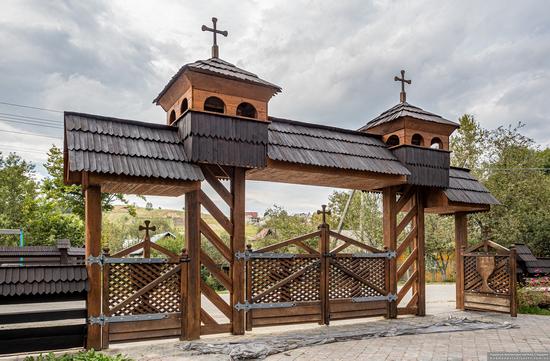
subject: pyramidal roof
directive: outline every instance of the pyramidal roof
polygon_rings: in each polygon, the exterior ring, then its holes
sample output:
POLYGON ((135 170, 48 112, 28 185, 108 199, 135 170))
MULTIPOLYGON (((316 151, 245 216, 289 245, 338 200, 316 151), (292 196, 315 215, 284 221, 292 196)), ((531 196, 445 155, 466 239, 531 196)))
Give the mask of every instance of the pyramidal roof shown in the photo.
POLYGON ((446 119, 436 114, 429 112, 405 102, 402 102, 384 112, 377 117, 367 123, 367 124, 358 130, 363 131, 382 124, 390 122, 398 118, 407 116, 422 120, 459 127, 458 123, 446 119))
POLYGON ((157 103, 179 77, 187 70, 189 70, 236 80, 267 87, 273 88, 276 93, 281 92, 282 88, 274 84, 260 78, 255 74, 247 71, 219 58, 212 58, 205 60, 200 60, 182 66, 153 101, 153 103, 157 103))

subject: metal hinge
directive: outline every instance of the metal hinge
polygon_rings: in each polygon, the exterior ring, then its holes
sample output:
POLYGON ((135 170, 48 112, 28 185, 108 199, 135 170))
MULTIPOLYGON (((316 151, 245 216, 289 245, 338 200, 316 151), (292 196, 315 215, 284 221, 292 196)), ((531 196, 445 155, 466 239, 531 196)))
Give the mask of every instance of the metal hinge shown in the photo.
POLYGON ((259 252, 252 252, 246 251, 244 252, 236 252, 234 257, 238 260, 244 260, 246 261, 250 259, 287 259, 294 258, 296 254, 282 253, 259 252))
POLYGON ((389 252, 371 253, 358 253, 352 254, 353 259, 354 258, 385 258, 389 259, 396 258, 396 254, 397 255, 395 251, 387 251, 389 252))
POLYGON ((114 258, 106 257, 103 255, 98 256, 89 256, 87 259, 87 263, 92 264, 98 264, 102 266, 105 264, 121 263, 130 264, 150 264, 167 263, 168 260, 163 258, 114 258))
POLYGON ((245 303, 238 303, 233 307, 239 311, 243 310, 247 311, 251 309, 263 309, 282 308, 286 308, 295 307, 297 303, 291 302, 269 303, 250 303, 247 301, 243 302, 245 303))
POLYGON ((98 316, 94 317, 93 316, 88 318, 88 323, 92 325, 97 324, 103 326, 106 324, 111 323, 130 322, 145 321, 160 320, 168 318, 168 314, 164 313, 159 313, 157 314, 148 314, 132 315, 110 316, 106 316, 102 314, 98 316))
POLYGON ((351 299, 353 303, 369 302, 380 301, 384 301, 393 302, 397 300, 397 296, 393 294, 389 294, 384 296, 375 296, 359 297, 355 297, 351 299))
POLYGON ((90 255, 87 259, 87 263, 90 264, 96 264, 103 265, 105 257, 102 255, 95 257, 97 256, 92 256, 90 255))

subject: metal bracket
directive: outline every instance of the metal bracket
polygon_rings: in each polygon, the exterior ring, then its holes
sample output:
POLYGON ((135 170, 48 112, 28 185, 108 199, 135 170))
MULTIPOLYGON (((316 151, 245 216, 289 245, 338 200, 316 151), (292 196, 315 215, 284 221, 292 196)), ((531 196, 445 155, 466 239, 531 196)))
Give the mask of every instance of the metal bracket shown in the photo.
POLYGON ((354 258, 385 258, 389 259, 396 258, 397 255, 395 251, 387 251, 389 252, 371 253, 356 253, 352 254, 353 259, 354 258))
POLYGON ((86 259, 87 263, 92 264, 98 264, 101 266, 103 265, 105 256, 101 255, 96 257, 97 256, 91 256, 91 255, 86 259))
POLYGON ((238 303, 233 307, 239 311, 243 310, 246 311, 253 309, 264 309, 283 308, 287 308, 294 307, 297 305, 293 302, 289 302, 271 303, 250 303, 247 301, 243 302, 245 303, 238 303))
POLYGON ((108 317, 102 314, 96 317, 88 317, 88 323, 92 325, 97 324, 103 326, 106 324, 111 323, 130 322, 145 321, 160 320, 168 318, 168 314, 164 313, 157 314, 146 314, 132 315, 110 316, 108 317))
POLYGON ((87 263, 92 264, 99 264, 101 267, 105 264, 121 263, 130 264, 150 264, 167 263, 169 260, 162 258, 114 258, 106 257, 103 255, 98 256, 89 256, 87 259, 87 263))
POLYGON ((397 300, 397 296, 391 293, 385 296, 375 296, 359 297, 355 297, 350 300, 355 303, 369 302, 380 301, 384 301, 393 302, 397 300))
POLYGON ((247 261, 250 259, 287 259, 294 258, 296 254, 282 253, 260 252, 252 252, 246 251, 244 252, 236 252, 234 257, 238 260, 243 260, 247 261))

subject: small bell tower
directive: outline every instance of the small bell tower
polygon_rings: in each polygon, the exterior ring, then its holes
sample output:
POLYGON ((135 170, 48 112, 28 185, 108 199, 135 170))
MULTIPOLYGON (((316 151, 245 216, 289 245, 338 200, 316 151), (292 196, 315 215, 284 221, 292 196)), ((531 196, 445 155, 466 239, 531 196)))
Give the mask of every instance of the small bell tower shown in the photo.
POLYGON ((392 147, 404 144, 445 150, 449 150, 449 137, 453 131, 459 127, 458 123, 445 119, 440 116, 426 111, 420 108, 407 103, 407 95, 405 89, 405 84, 412 84, 411 80, 405 78, 405 70, 401 70, 401 76, 395 76, 394 81, 401 82, 400 103, 386 111, 366 124, 360 130, 368 133, 381 135, 384 141, 388 146, 392 147))
POLYGON ((167 122, 170 126, 189 109, 198 111, 211 112, 266 121, 268 120, 268 101, 276 94, 282 91, 280 87, 260 78, 255 74, 240 68, 219 58, 219 48, 217 42, 217 35, 228 36, 228 32, 217 29, 217 18, 212 17, 213 27, 202 25, 202 31, 213 32, 212 57, 206 60, 201 60, 184 65, 172 78, 152 103, 161 106, 167 113, 167 122))

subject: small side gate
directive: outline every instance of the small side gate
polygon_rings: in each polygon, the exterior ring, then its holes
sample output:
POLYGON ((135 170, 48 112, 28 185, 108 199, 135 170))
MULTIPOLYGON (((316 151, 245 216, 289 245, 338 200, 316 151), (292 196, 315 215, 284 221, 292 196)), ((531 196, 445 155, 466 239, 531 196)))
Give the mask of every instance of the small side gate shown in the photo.
POLYGON ((253 251, 251 248, 239 256, 246 261, 247 298, 245 303, 235 306, 246 311, 246 326, 248 331, 254 327, 295 323, 316 322, 329 325, 330 320, 388 315, 388 304, 395 301, 395 295, 389 294, 388 279, 389 259, 395 257, 395 253, 383 251, 331 231, 324 220, 317 231, 253 251), (350 246, 361 251, 354 253, 344 253, 350 246), (331 236, 334 241, 331 249, 331 236))
POLYGON ((491 311, 510 313, 513 317, 517 316, 516 285, 516 253, 514 249, 510 250, 491 241, 487 241, 466 249, 461 249, 461 260, 459 273, 463 275, 462 280, 462 292, 463 296, 461 308, 466 310, 491 311))

